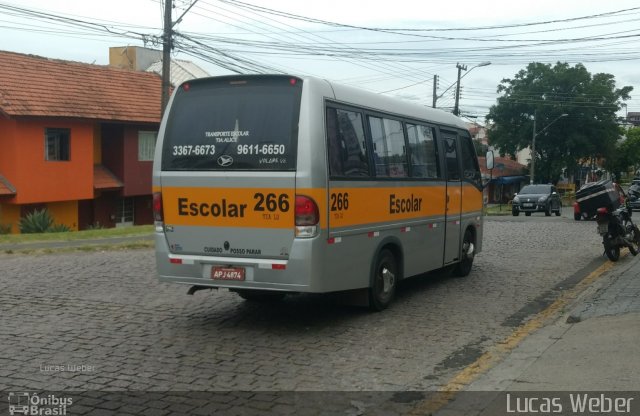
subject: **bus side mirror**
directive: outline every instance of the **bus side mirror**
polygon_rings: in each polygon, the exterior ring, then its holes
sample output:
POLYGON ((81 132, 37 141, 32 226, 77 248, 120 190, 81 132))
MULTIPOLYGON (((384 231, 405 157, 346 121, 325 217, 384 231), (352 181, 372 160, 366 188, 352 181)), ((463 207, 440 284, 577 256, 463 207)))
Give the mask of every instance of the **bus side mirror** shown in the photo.
POLYGON ((490 171, 491 175, 490 174, 491 178, 485 183, 483 183, 482 187, 483 189, 489 186, 489 185, 492 180, 492 171, 494 167, 494 154, 492 150, 488 150, 490 151, 487 151, 485 160, 486 164, 486 169, 490 171))
POLYGON ((486 154, 486 166, 487 170, 492 170, 494 167, 494 154, 493 150, 489 150, 486 154))

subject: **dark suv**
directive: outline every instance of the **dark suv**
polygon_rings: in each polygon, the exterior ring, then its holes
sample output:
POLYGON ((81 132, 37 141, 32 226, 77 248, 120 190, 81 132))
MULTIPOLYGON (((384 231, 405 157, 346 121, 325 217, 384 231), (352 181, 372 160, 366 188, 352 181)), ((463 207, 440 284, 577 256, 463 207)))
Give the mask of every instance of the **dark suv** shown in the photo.
POLYGON ((528 185, 522 188, 516 195, 513 200, 512 211, 512 216, 518 216, 520 212, 524 212, 526 216, 530 216, 532 212, 544 212, 546 216, 550 216, 553 211, 557 217, 561 215, 562 204, 560 197, 557 193, 555 186, 546 184, 536 184, 534 185, 528 185))

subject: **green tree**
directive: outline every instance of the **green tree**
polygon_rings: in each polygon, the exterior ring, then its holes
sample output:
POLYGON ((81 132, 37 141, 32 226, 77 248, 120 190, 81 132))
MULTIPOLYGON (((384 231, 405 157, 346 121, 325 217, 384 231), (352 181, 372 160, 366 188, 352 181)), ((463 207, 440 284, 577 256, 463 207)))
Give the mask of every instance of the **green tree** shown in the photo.
POLYGON ((516 74, 513 79, 503 79, 497 90, 501 95, 486 117, 492 128, 488 131, 489 143, 499 149, 501 154, 513 154, 531 146, 535 119, 536 127, 536 167, 535 177, 537 182, 556 182, 565 166, 571 171, 583 160, 610 156, 615 149, 615 144, 620 135, 615 114, 621 107, 622 101, 628 99, 633 87, 627 86, 616 90, 614 75, 602 73, 592 75, 581 63, 573 66, 560 62, 554 65, 533 62, 516 74), (566 112, 567 117, 554 121, 566 112))
POLYGON ((625 139, 621 140, 616 143, 615 151, 605 160, 605 168, 619 178, 625 173, 632 171, 634 172, 640 168, 640 127, 634 127, 625 132, 625 139))

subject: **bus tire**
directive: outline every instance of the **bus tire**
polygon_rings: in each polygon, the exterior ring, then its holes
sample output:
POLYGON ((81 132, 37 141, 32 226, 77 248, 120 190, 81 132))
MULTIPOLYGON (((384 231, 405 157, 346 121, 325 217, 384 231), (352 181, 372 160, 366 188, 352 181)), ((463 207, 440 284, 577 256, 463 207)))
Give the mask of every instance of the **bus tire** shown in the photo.
POLYGON ((400 278, 399 271, 398 262, 392 251, 383 248, 377 256, 372 273, 371 284, 369 288, 369 308, 375 311, 381 311, 387 308, 392 302, 398 282, 400 278))
POLYGON ((475 245, 475 240, 472 232, 469 228, 465 232, 463 239, 461 253, 461 259, 459 263, 454 267, 453 271, 453 275, 459 277, 465 277, 469 275, 471 271, 476 250, 475 245))
POLYGON ((258 290, 244 289, 238 289, 234 290, 241 298, 248 301, 259 302, 274 302, 282 300, 287 294, 283 292, 269 291, 258 290))

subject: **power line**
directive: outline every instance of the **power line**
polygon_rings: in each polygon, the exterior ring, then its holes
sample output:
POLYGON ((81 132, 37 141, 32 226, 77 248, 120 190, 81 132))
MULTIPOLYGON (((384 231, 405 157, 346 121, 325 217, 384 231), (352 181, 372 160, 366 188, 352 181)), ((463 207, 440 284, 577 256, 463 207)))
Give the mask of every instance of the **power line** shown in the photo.
POLYGON ((345 24, 307 17, 255 5, 237 0, 217 0, 221 2, 232 4, 245 8, 262 11, 271 14, 296 20, 338 27, 343 27, 364 30, 390 32, 398 31, 409 32, 457 31, 470 31, 499 29, 545 25, 555 23, 562 23, 602 17, 611 16, 631 11, 640 10, 640 7, 637 7, 602 13, 571 18, 551 20, 539 22, 531 22, 507 25, 480 26, 472 27, 444 28, 433 29, 417 28, 376 28, 345 24))
MULTIPOLYGON (((456 61, 469 62, 490 59, 494 65, 510 65, 530 62, 533 55, 540 63, 560 60, 567 62, 610 62, 636 60, 640 59, 640 51, 635 47, 640 34, 638 30, 611 30, 606 33, 551 39, 496 39, 536 33, 553 33, 587 27, 613 27, 620 22, 634 22, 639 19, 624 17, 637 14, 640 7, 572 18, 513 25, 437 29, 420 29, 368 28, 308 18, 308 22, 337 29, 339 34, 349 31, 379 31, 379 39, 362 42, 347 42, 330 38, 332 31, 324 31, 322 36, 309 29, 299 29, 289 24, 264 16, 265 14, 287 19, 297 15, 276 11, 235 0, 219 0, 228 7, 215 6, 200 0, 205 5, 200 4, 188 13, 207 18, 243 32, 242 36, 224 36, 200 33, 176 31, 174 51, 196 58, 236 73, 305 72, 285 66, 287 62, 312 60, 358 67, 367 74, 343 79, 346 83, 356 83, 375 91, 377 83, 385 83, 404 78, 412 83, 383 91, 388 93, 429 85, 432 81, 433 70, 456 61), (498 33, 472 37, 438 36, 438 44, 433 40, 434 34, 457 30, 463 31, 496 29, 498 33), (400 42, 387 37, 403 33, 391 33, 387 30, 402 30, 407 32, 415 29, 417 35, 434 33, 418 39, 404 39, 403 45, 411 44, 411 48, 392 47, 400 42), (539 26, 545 29, 521 33, 504 33, 504 29, 525 28, 539 26), (586 21, 599 18, 597 23, 568 28, 568 22, 586 21), (243 14, 228 6, 244 9, 243 14), (549 27, 563 23, 566 27, 549 27), (278 58, 277 65, 268 63, 278 58), (459 43, 460 39, 469 39, 463 44, 459 43), (617 22, 601 22, 613 19, 617 22)), ((158 28, 89 19, 76 16, 69 17, 0 3, 0 10, 5 11, 0 29, 51 34, 68 37, 95 38, 117 37, 157 44, 161 42, 158 28), (11 18, 24 19, 25 23, 18 25, 11 18)), ((499 95, 494 89, 467 88, 464 95, 479 101, 494 102, 499 95)), ((448 107, 451 97, 443 97, 441 104, 448 107)), ((519 99, 534 102, 536 97, 523 97, 519 99)), ((416 94, 419 98, 428 94, 416 94)))

